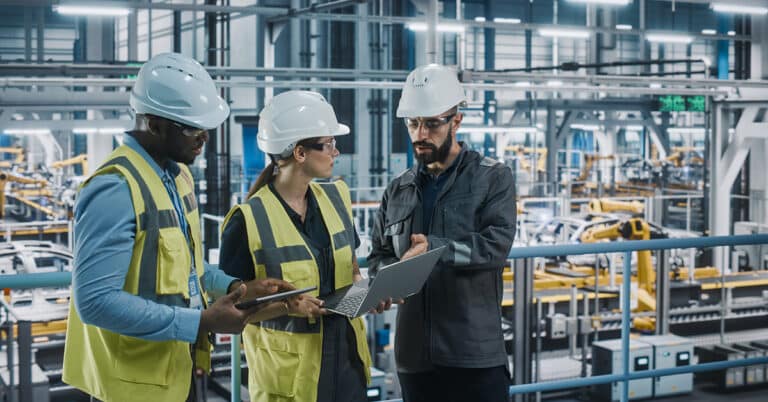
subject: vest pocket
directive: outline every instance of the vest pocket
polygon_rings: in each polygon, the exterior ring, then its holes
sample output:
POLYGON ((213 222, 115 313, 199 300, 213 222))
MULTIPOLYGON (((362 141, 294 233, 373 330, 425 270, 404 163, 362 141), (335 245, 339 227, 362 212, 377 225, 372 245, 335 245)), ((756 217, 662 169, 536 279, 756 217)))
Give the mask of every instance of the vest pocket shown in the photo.
POLYGON ((256 346, 254 355, 258 364, 253 365, 248 369, 252 370, 257 382, 252 385, 269 394, 291 397, 295 396, 294 381, 298 373, 299 361, 299 354, 290 352, 272 349, 268 349, 256 346))
POLYGON ((157 271, 156 291, 158 295, 181 294, 187 299, 189 298, 189 286, 188 282, 191 266, 191 260, 186 239, 182 232, 177 228, 165 228, 160 230, 157 271))
POLYGON ((136 383, 164 386, 169 386, 169 372, 171 355, 175 348, 174 342, 159 342, 147 341, 137 338, 125 336, 119 336, 117 357, 115 361, 116 376, 124 381, 136 383))

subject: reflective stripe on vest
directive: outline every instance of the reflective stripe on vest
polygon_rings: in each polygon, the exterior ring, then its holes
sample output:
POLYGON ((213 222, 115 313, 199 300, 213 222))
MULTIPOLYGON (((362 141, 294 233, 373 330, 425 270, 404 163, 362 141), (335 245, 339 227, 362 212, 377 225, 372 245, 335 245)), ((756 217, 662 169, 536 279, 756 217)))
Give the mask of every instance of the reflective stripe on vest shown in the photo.
POLYGON ((258 198, 252 198, 248 202, 251 208, 258 233, 262 243, 262 248, 254 251, 254 256, 258 264, 264 264, 267 276, 272 278, 283 279, 282 270, 280 264, 284 262, 303 260, 312 260, 313 258, 305 246, 301 245, 277 247, 262 200, 258 198))
POLYGON ((107 162, 102 168, 117 165, 129 171, 133 179, 138 183, 145 206, 144 210, 139 217, 137 232, 145 231, 144 247, 141 254, 139 269, 138 290, 137 294, 143 298, 167 305, 187 307, 188 303, 181 294, 169 295, 156 295, 158 247, 161 228, 180 227, 177 214, 174 210, 158 210, 148 186, 137 170, 126 157, 121 156, 107 162))
POLYGON ((346 210, 345 205, 339 192, 337 186, 333 183, 319 183, 329 198, 337 213, 341 219, 346 230, 333 235, 333 242, 336 249, 340 249, 350 244, 354 250, 354 227, 346 210))

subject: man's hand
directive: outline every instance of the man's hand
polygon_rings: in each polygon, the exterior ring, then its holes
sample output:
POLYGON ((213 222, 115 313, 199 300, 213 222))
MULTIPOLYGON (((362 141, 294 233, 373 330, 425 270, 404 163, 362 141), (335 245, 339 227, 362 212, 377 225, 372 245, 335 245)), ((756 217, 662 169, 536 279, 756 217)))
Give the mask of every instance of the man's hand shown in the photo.
POLYGON ((298 296, 289 298, 287 301, 289 309, 289 314, 298 315, 312 318, 316 318, 329 313, 325 308, 322 308, 324 301, 308 295, 300 295, 298 296))
POLYGON ((206 309, 202 311, 201 316, 198 333, 198 338, 205 336, 210 332, 215 333, 241 333, 248 321, 250 316, 259 310, 264 306, 257 306, 244 310, 237 309, 234 305, 246 293, 246 286, 242 284, 228 294, 218 299, 206 309))
POLYGON ((402 261, 424 253, 428 251, 429 242, 426 236, 422 234, 411 234, 411 247, 404 253, 400 259, 402 261))
POLYGON ((247 300, 272 294, 276 292, 282 292, 295 289, 295 286, 288 282, 279 279, 271 278, 264 279, 256 279, 246 282, 247 290, 243 298, 247 300))

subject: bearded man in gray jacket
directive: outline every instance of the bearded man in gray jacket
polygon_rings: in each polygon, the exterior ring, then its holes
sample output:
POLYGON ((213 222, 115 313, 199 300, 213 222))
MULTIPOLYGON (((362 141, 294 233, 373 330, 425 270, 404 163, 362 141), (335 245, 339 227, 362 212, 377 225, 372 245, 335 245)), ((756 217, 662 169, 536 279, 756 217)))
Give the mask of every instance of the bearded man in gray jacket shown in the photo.
POLYGON ((403 118, 408 130, 418 164, 392 181, 386 189, 374 225, 372 238, 373 248, 368 259, 372 275, 382 266, 443 246, 448 246, 421 292, 407 299, 398 309, 395 355, 404 401, 508 401, 509 373, 501 327, 502 271, 515 235, 516 205, 514 179, 510 169, 493 159, 484 157, 456 140, 456 133, 464 116, 459 109, 465 102, 464 92, 454 69, 433 64, 416 68, 407 78, 397 110, 397 118, 403 118))

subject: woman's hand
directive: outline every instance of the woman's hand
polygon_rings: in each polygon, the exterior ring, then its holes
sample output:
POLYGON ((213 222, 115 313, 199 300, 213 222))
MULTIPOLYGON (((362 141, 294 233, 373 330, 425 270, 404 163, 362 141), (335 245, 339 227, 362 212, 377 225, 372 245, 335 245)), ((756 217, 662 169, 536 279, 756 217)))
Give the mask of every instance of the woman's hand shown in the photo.
POLYGON ((328 314, 328 311, 322 307, 324 303, 323 301, 314 297, 306 295, 300 295, 298 296, 287 299, 289 314, 303 316, 311 318, 316 318, 328 314))

